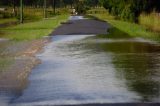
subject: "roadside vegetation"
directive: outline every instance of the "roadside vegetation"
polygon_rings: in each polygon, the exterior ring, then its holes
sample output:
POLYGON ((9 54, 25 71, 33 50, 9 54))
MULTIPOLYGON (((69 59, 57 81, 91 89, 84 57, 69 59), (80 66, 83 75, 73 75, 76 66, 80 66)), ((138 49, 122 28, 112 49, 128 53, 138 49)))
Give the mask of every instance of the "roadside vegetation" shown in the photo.
POLYGON ((8 38, 14 40, 19 40, 17 41, 24 40, 29 40, 38 39, 48 35, 52 32, 54 28, 56 28, 59 24, 60 26, 60 23, 67 20, 69 15, 65 14, 63 15, 58 15, 52 18, 40 20, 35 22, 32 22, 21 24, 18 25, 5 28, 1 28, 1 30, 4 34, 4 36, 2 37, 8 38))
POLYGON ((110 24, 119 29, 127 33, 132 36, 138 37, 142 37, 151 39, 155 40, 160 41, 160 35, 159 31, 160 27, 160 22, 159 17, 160 19, 159 11, 160 13, 160 6, 159 8, 160 3, 159 1, 149 0, 104 0, 100 3, 104 6, 103 7, 108 11, 104 14, 96 14, 94 15, 103 20, 107 20, 110 24), (110 17, 113 16, 112 20, 107 18, 110 17))
MULTIPOLYGON (((0 37, 18 41, 28 40, 32 40, 41 38, 50 34, 54 29, 55 28, 60 25, 60 23, 67 20, 70 12, 70 9, 66 6, 69 5, 67 1, 63 2, 52 0, 38 0, 36 1, 32 0, 28 1, 30 2, 23 0, 23 8, 24 9, 20 8, 20 0, 3 0, 1 1, 0 2, 0 37), (22 18, 23 20, 23 24, 20 24, 21 20, 22 18), (20 11, 23 10, 23 13, 20 11), (46 3, 43 2, 46 1, 46 3), (20 16, 23 15, 22 17, 20 16)), ((72 1, 72 3, 71 6, 73 3, 72 1)))
POLYGON ((0 24, 4 24, 8 23, 17 22, 17 19, 15 18, 9 18, 5 19, 0 19, 0 24))
MULTIPOLYGON (((93 12, 93 11, 95 10, 89 10, 92 11, 93 13, 95 14, 88 14, 95 17, 101 20, 107 21, 109 23, 114 27, 127 34, 134 37, 141 37, 150 39, 159 41, 160 39, 160 34, 157 32, 149 30, 149 27, 143 26, 143 24, 139 24, 126 21, 116 19, 116 17, 110 14, 109 13, 108 11, 102 8, 101 8, 99 13, 97 8, 96 11, 96 12, 93 12), (102 11, 103 9, 103 13, 102 11)), ((119 33, 117 33, 117 36, 119 36, 119 33)))
MULTIPOLYGON (((48 8, 47 11, 46 15, 47 15, 45 19, 44 18, 44 12, 43 8, 37 8, 29 7, 25 7, 24 10, 24 15, 23 20, 24 18, 24 23, 22 24, 18 24, 14 25, 14 21, 15 22, 19 23, 19 15, 17 15, 14 17, 11 16, 13 15, 9 15, 12 17, 4 18, 0 19, 0 24, 6 24, 6 27, 0 26, 0 29, 1 37, 9 39, 18 41, 25 40, 29 40, 38 39, 48 35, 62 22, 67 20, 69 15, 69 11, 65 10, 62 8, 57 9, 55 15, 52 8, 48 8), (7 25, 10 23, 11 23, 11 26, 7 25), (13 22, 13 26, 12 24, 13 22)), ((7 13, 9 13, 11 14, 11 8, 8 8, 7 13), (10 12, 8 12, 9 10, 10 12)))
POLYGON ((159 32, 160 34, 160 13, 156 13, 155 11, 149 14, 143 13, 139 16, 139 24, 140 24, 146 27, 150 30, 152 31, 159 32))
POLYGON ((138 22, 138 18, 140 15, 140 14, 144 12, 144 13, 148 14, 152 12, 154 9, 157 13, 158 12, 160 11, 160 6, 159 8, 160 2, 159 0, 102 0, 101 3, 105 9, 107 9, 109 13, 119 19, 126 21, 134 22, 138 22))
MULTIPOLYGON (((37 9, 27 7, 25 8, 24 9, 24 23, 22 24, 13 25, 4 27, 0 27, 0 29, 1 37, 13 40, 19 41, 28 40, 32 40, 41 38, 50 34, 54 29, 60 25, 60 23, 67 20, 69 16, 69 11, 68 11, 63 8, 57 9, 55 14, 53 13, 53 9, 48 7, 46 16, 47 15, 45 19, 44 18, 43 8, 35 8, 37 9)), ((14 23, 15 22, 19 23, 19 17, 18 15, 14 17, 4 18, 1 19, 0 22, 1 25, 4 24, 14 23)), ((9 10, 11 11, 10 7, 9 10)))

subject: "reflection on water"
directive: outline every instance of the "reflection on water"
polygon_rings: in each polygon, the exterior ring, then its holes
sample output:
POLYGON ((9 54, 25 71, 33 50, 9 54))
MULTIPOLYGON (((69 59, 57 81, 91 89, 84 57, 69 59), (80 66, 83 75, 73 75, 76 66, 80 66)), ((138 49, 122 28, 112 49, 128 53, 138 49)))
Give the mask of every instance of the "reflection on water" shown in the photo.
POLYGON ((121 78, 126 79, 126 84, 129 90, 134 91, 139 94, 142 98, 142 101, 148 101, 150 102, 155 101, 159 101, 159 99, 160 91, 159 93, 160 87, 160 71, 159 73, 160 67, 160 56, 157 50, 157 46, 153 47, 149 46, 145 47, 144 45, 140 44, 137 46, 133 46, 132 44, 132 49, 129 51, 133 53, 127 54, 116 54, 114 58, 113 57, 113 62, 115 66, 118 73, 120 79, 121 78), (144 49, 144 50, 141 48, 142 46, 144 49), (138 51, 139 49, 139 53, 138 51))
POLYGON ((125 84, 126 84, 129 91, 132 91, 141 96, 141 100, 139 101, 145 101, 149 102, 158 101, 160 100, 160 71, 159 73, 160 67, 160 45, 158 44, 154 44, 146 42, 139 41, 126 39, 127 40, 115 40, 112 42, 108 40, 106 40, 106 43, 102 42, 104 43, 99 42, 98 44, 96 43, 94 47, 98 47, 94 50, 100 50, 107 53, 110 52, 112 53, 112 63, 116 69, 116 77, 120 79, 121 80, 125 79, 125 84))
POLYGON ((53 42, 48 45, 45 49, 44 53, 37 55, 42 60, 42 64, 41 64, 34 69, 29 79, 30 80, 30 84, 26 90, 24 90, 23 95, 13 100, 13 104, 28 105, 40 105, 59 104, 57 105, 66 104, 96 103, 107 103, 130 102, 159 102, 160 100, 160 56, 159 54, 160 50, 159 44, 154 43, 150 43, 144 40, 131 38, 126 39, 122 39, 117 40, 104 38, 95 37, 91 35, 83 35, 63 36, 53 36, 53 42))
POLYGON ((69 20, 79 20, 84 19, 83 16, 71 16, 70 15, 69 20))

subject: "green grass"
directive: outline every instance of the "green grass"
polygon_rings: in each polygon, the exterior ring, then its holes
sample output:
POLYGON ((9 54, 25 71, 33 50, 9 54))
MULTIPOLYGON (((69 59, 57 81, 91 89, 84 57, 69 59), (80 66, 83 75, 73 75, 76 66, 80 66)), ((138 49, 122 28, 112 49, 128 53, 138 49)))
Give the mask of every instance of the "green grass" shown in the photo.
MULTIPOLYGON (((23 10, 24 12, 24 22, 28 22, 40 20, 44 18, 44 10, 43 8, 39 8, 29 7, 25 6, 23 10)), ((58 14, 58 15, 62 14, 61 15, 70 13, 70 12, 69 8, 56 8, 56 13, 54 14, 53 8, 49 7, 51 8, 47 8, 46 10, 47 18, 50 18, 58 14)), ((13 18, 14 16, 13 12, 12 14, 13 8, 9 7, 5 7, 8 9, 4 12, 0 13, 0 19, 0 20, 4 20, 3 17, 1 17, 1 15, 4 16, 3 15, 7 14, 7 18, 6 16, 5 19, 8 18, 13 18)), ((16 14, 15 19, 16 17, 18 21, 19 18, 19 14, 20 12, 18 8, 16 8, 16 14)))
POLYGON ((13 22, 17 22, 17 19, 15 18, 11 18, 7 19, 0 19, 0 24, 3 24, 13 22))
POLYGON ((107 21, 109 23, 114 27, 127 34, 134 37, 141 37, 154 40, 160 41, 160 36, 159 36, 160 34, 155 32, 150 32, 152 31, 147 30, 147 28, 141 25, 133 23, 120 20, 117 20, 106 11, 106 13, 102 14, 89 14, 96 17, 101 20, 107 21))
POLYGON ((56 16, 53 18, 42 20, 35 22, 26 23, 17 25, 17 26, 5 28, 1 28, 0 31, 4 33, 4 38, 8 38, 12 40, 16 40, 18 41, 25 40, 29 40, 38 39, 48 35, 58 26, 60 25, 60 22, 65 21, 66 21, 69 15, 65 14, 67 15, 60 15, 56 16))
POLYGON ((123 31, 129 34, 129 35, 137 37, 137 36, 146 37, 154 36, 154 33, 152 33, 148 31, 143 27, 137 24, 133 23, 131 23, 123 21, 113 20, 108 21, 115 27, 121 30, 122 31, 123 31))
POLYGON ((114 27, 109 29, 108 28, 109 35, 108 33, 107 38, 119 39, 120 38, 131 38, 133 36, 130 36, 126 33, 114 27))

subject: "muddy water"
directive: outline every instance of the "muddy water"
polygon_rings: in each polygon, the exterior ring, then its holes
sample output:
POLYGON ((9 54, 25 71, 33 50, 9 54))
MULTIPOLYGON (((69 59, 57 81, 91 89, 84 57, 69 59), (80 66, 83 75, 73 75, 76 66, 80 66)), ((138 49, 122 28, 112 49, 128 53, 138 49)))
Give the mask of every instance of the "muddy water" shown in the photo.
POLYGON ((93 35, 73 35, 67 36, 63 35, 56 35, 58 36, 53 36, 52 41, 49 45, 45 47, 45 52, 36 56, 42 60, 42 64, 38 65, 32 72, 29 78, 30 83, 21 96, 12 100, 12 105, 54 105, 75 104, 98 103, 115 103, 138 102, 159 102, 160 100, 160 48, 159 44, 148 41, 138 38, 132 38, 110 39, 106 37, 101 38, 101 37, 93 35))

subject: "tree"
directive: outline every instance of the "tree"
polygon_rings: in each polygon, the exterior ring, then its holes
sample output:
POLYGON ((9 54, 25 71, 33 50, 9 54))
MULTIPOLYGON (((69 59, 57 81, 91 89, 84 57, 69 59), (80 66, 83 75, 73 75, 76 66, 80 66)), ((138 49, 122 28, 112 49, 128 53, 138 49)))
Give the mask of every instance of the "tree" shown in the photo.
POLYGON ((139 15, 143 12, 149 13, 155 9, 156 11, 160 11, 160 1, 158 0, 102 0, 100 3, 107 9, 110 11, 108 12, 115 16, 122 19, 132 21, 137 22, 138 18, 139 15))
POLYGON ((56 0, 52 0, 52 7, 55 15, 56 11, 56 0))
POLYGON ((99 0, 84 0, 85 5, 92 7, 94 7, 98 5, 99 4, 99 0))
POLYGON ((23 0, 20 0, 20 23, 23 23, 23 0))

